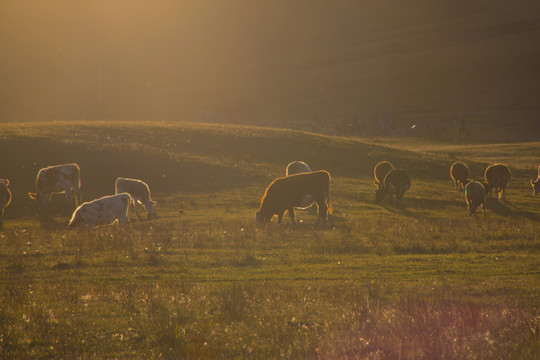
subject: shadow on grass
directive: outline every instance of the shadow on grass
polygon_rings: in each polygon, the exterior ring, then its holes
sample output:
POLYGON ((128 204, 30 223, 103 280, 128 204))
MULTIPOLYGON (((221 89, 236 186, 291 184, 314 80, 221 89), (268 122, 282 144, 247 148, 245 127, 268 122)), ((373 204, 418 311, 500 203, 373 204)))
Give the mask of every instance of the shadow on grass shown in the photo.
POLYGON ((540 219, 537 214, 527 211, 522 210, 518 208, 508 201, 498 200, 494 198, 488 198, 486 202, 486 209, 488 212, 492 212, 505 217, 523 218, 540 223, 540 219))

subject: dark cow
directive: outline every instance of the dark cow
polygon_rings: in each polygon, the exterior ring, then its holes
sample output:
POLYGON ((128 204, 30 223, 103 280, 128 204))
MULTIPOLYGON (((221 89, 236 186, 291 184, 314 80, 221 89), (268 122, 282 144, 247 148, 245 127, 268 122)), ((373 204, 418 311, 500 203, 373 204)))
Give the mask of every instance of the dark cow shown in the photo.
POLYGON ((4 209, 10 204, 11 200, 11 192, 9 188, 8 189, 9 184, 9 180, 7 179, 0 179, 0 229, 2 229, 3 225, 3 221, 4 209))
POLYGON ((69 208, 74 196, 76 206, 81 202, 82 198, 81 192, 80 171, 79 166, 74 163, 69 164, 59 165, 42 168, 39 172, 36 181, 36 193, 27 193, 33 199, 37 199, 40 212, 46 211, 48 202, 54 193, 65 193, 66 199, 66 209, 69 208))
POLYGON ((374 168, 374 174, 375 184, 377 188, 381 188, 382 185, 383 187, 383 182, 385 177, 388 173, 389 172, 394 169, 393 165, 390 162, 386 161, 380 161, 374 168))
POLYGON ((469 212, 469 215, 474 215, 476 212, 478 207, 481 205, 483 210, 484 216, 486 215, 485 209, 486 199, 486 193, 484 185, 482 183, 475 181, 470 181, 465 187, 465 198, 469 212))
MULTIPOLYGON (((286 176, 294 175, 301 173, 309 173, 313 171, 308 164, 302 161, 294 161, 289 163, 286 169, 286 176)), ((303 199, 300 207, 297 207, 297 209, 306 209, 310 207, 314 202, 312 195, 306 194, 303 199)))
POLYGON ((456 191, 460 191, 464 190, 467 183, 471 181, 469 178, 470 172, 469 168, 466 164, 462 162, 457 161, 452 164, 450 170, 450 175, 454 183, 456 191))
POLYGON ((332 213, 329 197, 330 174, 326 171, 320 170, 309 173, 302 173, 275 179, 267 188, 261 200, 260 207, 256 214, 256 219, 258 223, 268 223, 274 215, 278 215, 278 223, 281 223, 285 211, 288 211, 290 217, 293 224, 295 223, 295 217, 294 208, 302 206, 302 201, 307 194, 311 195, 313 199, 318 205, 319 218, 319 222, 326 223, 327 213, 332 213))
POLYGON ((307 172, 312 172, 312 170, 308 164, 302 161, 294 161, 290 163, 289 163, 286 168, 286 176, 307 172))
POLYGON ((392 194, 396 196, 397 207, 400 209, 403 209, 403 196, 406 191, 410 188, 410 180, 408 175, 406 171, 402 169, 392 169, 385 177, 382 186, 376 190, 376 203, 381 203, 381 202, 387 194, 392 198, 392 194))
POLYGON ((538 168, 538 174, 536 179, 534 182, 531 178, 530 182, 533 192, 533 196, 540 194, 540 165, 538 168))
POLYGON ((511 172, 508 166, 504 164, 494 164, 489 166, 488 166, 485 172, 485 185, 486 193, 491 196, 491 189, 495 190, 496 195, 497 199, 505 200, 505 191, 507 185, 511 179, 511 172))

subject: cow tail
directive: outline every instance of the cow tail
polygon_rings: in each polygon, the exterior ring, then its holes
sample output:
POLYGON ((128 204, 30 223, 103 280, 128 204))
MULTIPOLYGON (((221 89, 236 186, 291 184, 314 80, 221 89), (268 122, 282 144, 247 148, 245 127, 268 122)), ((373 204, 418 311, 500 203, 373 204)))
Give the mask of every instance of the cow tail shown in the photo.
POLYGON ((330 203, 330 199, 329 190, 327 193, 326 200, 327 210, 330 215, 332 212, 332 208, 330 203))

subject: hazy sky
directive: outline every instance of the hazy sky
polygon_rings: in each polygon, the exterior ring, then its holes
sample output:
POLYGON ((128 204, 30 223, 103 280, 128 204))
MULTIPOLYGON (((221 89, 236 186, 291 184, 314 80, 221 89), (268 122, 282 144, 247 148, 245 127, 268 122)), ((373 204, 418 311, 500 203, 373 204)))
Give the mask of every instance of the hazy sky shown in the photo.
MULTIPOLYGON (((101 1, 18 1, 3 1, 0 5, 0 117, 0 121, 70 119, 86 118, 192 120, 201 112, 208 112, 229 120, 294 116, 305 117, 338 114, 344 110, 365 113, 386 108, 396 111, 412 101, 414 107, 430 109, 443 106, 443 98, 449 98, 448 107, 484 101, 473 96, 468 100, 459 95, 459 87, 468 85, 463 70, 475 73, 487 51, 492 52, 491 61, 497 62, 509 50, 484 43, 485 51, 458 48, 460 44, 497 35, 497 31, 513 31, 498 25, 503 20, 520 24, 517 29, 521 42, 514 58, 509 58, 474 81, 474 87, 517 61, 523 73, 538 60, 535 50, 527 50, 538 36, 538 17, 530 12, 532 2, 524 1, 514 14, 494 11, 480 1, 460 4, 443 1, 387 2, 383 1, 250 1, 246 0, 162 1, 117 0, 101 1), (429 101, 422 98, 440 88, 445 90, 429 101), (437 53, 425 51, 454 46, 451 52, 437 53), (453 85, 455 76, 465 79, 453 85), (456 72, 441 79, 443 72, 456 72)), ((519 84, 522 79, 512 78, 512 84, 519 84)))

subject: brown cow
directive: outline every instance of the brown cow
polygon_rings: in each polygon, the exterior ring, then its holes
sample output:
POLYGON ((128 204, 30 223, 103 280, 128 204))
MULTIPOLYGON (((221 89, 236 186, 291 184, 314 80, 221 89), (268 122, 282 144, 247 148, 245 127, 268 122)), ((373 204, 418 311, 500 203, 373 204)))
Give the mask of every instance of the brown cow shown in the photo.
POLYGON ((460 191, 464 190, 467 183, 471 181, 469 178, 470 172, 469 168, 466 164, 462 162, 457 161, 452 164, 450 170, 450 175, 454 183, 456 191, 460 191))
POLYGON ((383 182, 385 177, 388 173, 389 172, 394 169, 393 165, 390 162, 386 161, 380 161, 374 168, 374 174, 375 184, 377 188, 381 188, 382 185, 383 187, 383 182))
POLYGON ((497 199, 505 200, 505 189, 511 178, 511 172, 508 166, 504 164, 491 164, 485 171, 485 185, 486 193, 491 196, 491 190, 494 189, 496 193, 497 199))
POLYGON ((9 180, 7 179, 0 179, 0 229, 2 229, 3 225, 3 221, 4 209, 10 204, 11 200, 11 192, 9 188, 8 189, 9 184, 9 180))
POLYGON ((531 178, 530 182, 533 192, 533 196, 538 195, 540 192, 540 165, 538 168, 538 175, 535 181, 534 182, 531 178))
POLYGON ((319 219, 323 224, 326 223, 327 213, 332 213, 329 197, 330 174, 326 171, 321 170, 308 173, 302 173, 275 179, 267 188, 261 200, 260 207, 256 214, 256 221, 259 223, 269 223, 274 215, 278 215, 278 223, 281 223, 285 211, 288 211, 290 217, 293 224, 295 223, 295 217, 294 208, 302 206, 302 201, 305 195, 309 194, 318 205, 319 219))
POLYGON ((410 188, 410 180, 408 175, 406 171, 402 169, 393 169, 386 175, 383 182, 383 186, 376 190, 376 197, 375 202, 379 204, 388 193, 391 199, 394 193, 396 197, 397 207, 401 210, 403 207, 403 196, 406 191, 410 188))

